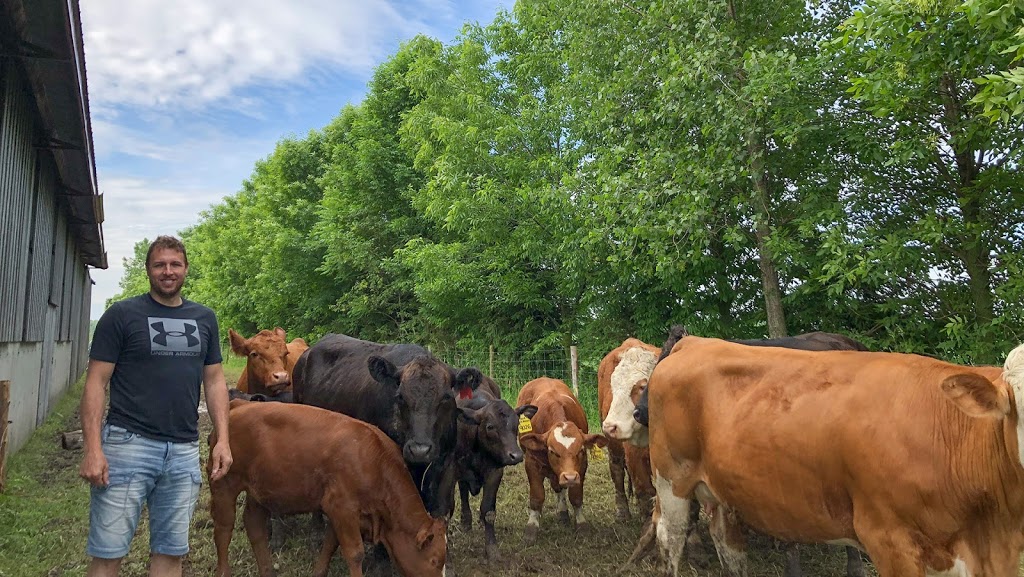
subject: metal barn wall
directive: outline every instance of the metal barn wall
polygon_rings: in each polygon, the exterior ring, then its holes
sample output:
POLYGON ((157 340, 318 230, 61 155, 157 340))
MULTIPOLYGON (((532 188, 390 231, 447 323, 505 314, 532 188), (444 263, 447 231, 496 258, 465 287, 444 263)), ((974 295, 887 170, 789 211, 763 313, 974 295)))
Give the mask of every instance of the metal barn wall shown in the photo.
POLYGON ((87 364, 90 302, 92 281, 69 226, 58 167, 49 148, 37 146, 39 139, 31 93, 26 79, 12 59, 0 57, 0 272, 0 380, 12 381, 8 454, 16 452, 50 412, 55 402, 83 373, 87 364))

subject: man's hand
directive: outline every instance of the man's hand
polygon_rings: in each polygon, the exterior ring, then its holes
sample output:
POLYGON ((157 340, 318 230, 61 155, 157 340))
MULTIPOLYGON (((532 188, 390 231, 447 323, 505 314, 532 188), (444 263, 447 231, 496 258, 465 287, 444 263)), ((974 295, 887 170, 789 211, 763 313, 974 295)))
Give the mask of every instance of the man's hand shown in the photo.
POLYGON ((210 471, 210 482, 215 481, 225 476, 228 472, 233 462, 230 447, 227 443, 222 442, 218 442, 211 450, 210 457, 211 464, 210 471))
POLYGON ((109 485, 109 471, 108 462, 102 450, 87 450, 80 466, 80 476, 94 486, 99 487, 104 487, 109 485))

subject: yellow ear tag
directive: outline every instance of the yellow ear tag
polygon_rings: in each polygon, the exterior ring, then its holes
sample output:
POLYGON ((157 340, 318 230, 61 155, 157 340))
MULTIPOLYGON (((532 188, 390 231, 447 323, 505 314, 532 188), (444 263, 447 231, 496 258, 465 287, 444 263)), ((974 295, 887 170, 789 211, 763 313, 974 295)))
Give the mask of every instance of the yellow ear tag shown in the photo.
POLYGON ((520 435, 529 433, 533 431, 532 424, 531 420, 524 415, 520 415, 519 419, 518 430, 520 435))
POLYGON ((589 448, 590 454, 590 458, 596 461, 602 461, 606 458, 606 454, 604 450, 600 447, 594 445, 589 448))

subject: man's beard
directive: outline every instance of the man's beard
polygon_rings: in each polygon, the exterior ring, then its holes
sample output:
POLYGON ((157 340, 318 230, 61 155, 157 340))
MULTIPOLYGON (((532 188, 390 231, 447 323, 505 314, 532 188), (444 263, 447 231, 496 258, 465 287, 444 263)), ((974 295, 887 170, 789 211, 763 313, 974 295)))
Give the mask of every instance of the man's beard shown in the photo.
POLYGON ((165 299, 173 299, 179 295, 183 286, 184 280, 180 280, 171 291, 165 291, 157 281, 150 279, 150 286, 152 292, 165 299))

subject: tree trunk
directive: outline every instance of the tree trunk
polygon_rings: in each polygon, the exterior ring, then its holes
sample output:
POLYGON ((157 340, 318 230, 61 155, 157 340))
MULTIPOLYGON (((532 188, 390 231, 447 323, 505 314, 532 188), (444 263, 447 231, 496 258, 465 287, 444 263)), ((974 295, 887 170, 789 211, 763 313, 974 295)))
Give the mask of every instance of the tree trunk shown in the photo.
POLYGON ((753 129, 748 135, 748 151, 750 159, 750 167, 754 190, 753 199, 755 210, 755 234, 759 259, 759 265, 763 285, 769 338, 777 338, 787 336, 786 320, 782 302, 782 293, 775 263, 767 242, 770 235, 770 222, 771 216, 768 207, 769 192, 764 160, 765 146, 753 129))

